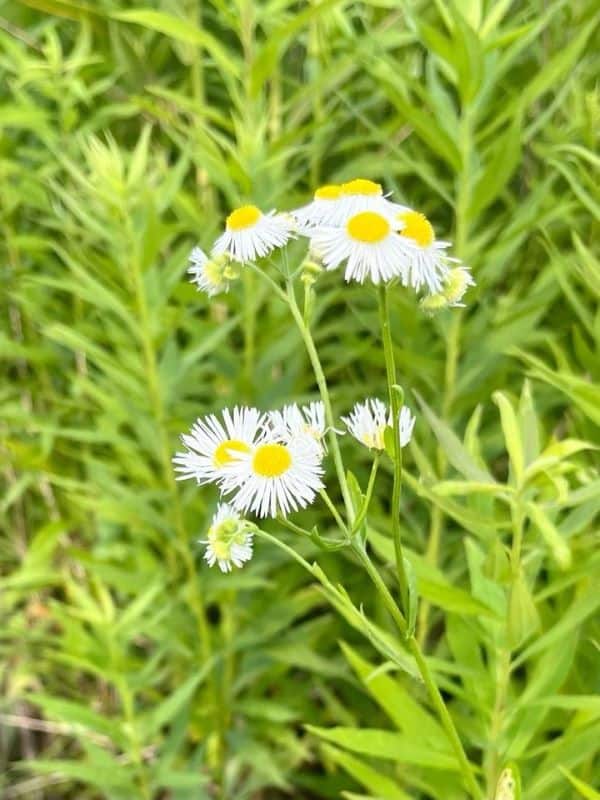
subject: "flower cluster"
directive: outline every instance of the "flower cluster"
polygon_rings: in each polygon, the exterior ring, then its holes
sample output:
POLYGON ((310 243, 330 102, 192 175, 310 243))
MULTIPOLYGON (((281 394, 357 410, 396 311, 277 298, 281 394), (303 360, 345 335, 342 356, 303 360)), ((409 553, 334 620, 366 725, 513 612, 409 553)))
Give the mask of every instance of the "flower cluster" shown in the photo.
MULTIPOLYGON (((194 479, 199 485, 215 483, 227 501, 219 505, 206 538, 202 542, 207 545, 204 557, 210 566, 217 563, 223 572, 231 571, 232 565, 239 567, 252 556, 252 531, 257 528, 239 515, 252 512, 259 517, 285 516, 311 504, 319 491, 324 488, 322 462, 326 452, 325 435, 327 431, 324 405, 321 401, 302 406, 291 404, 282 409, 265 413, 251 407, 237 407, 197 419, 189 434, 181 435, 185 450, 176 454, 173 460, 178 479, 194 479)), ((350 433, 369 449, 384 450, 384 430, 393 425, 391 414, 380 400, 370 399, 362 403, 357 403, 348 417, 341 417, 350 433)), ((404 406, 400 412, 400 444, 403 448, 410 440, 415 421, 408 408, 404 406)))
POLYGON ((194 478, 199 484, 216 483, 224 495, 231 496, 231 505, 236 511, 256 513, 260 517, 284 515, 310 504, 321 487, 323 449, 321 441, 324 431, 324 414, 319 403, 307 407, 287 406, 283 410, 266 414, 249 407, 236 407, 232 410, 224 409, 219 417, 213 414, 198 419, 189 433, 181 437, 186 450, 176 455, 173 460, 180 479, 194 478))
POLYGON ((368 277, 375 284, 396 279, 404 286, 427 291, 422 305, 429 313, 444 307, 459 305, 466 290, 474 282, 467 268, 446 253, 451 243, 437 239, 431 222, 419 211, 394 202, 378 182, 360 178, 340 184, 328 184, 317 189, 311 202, 286 214, 272 212, 264 213, 254 205, 246 205, 232 211, 227 218, 225 229, 214 244, 210 258, 199 248, 194 248, 190 257, 190 276, 197 287, 211 295, 227 290, 230 280, 237 276, 234 265, 252 262, 287 244, 290 238, 299 235, 308 238, 311 257, 330 271, 345 265, 345 280, 363 283, 368 277))

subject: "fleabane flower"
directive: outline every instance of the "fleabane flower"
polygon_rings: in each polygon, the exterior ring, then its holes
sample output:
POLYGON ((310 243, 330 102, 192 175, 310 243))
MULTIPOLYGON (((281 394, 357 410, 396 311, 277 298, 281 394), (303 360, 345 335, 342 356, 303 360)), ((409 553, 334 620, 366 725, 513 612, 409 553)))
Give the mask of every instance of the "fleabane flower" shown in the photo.
POLYGON ((325 449, 324 437, 326 432, 325 407, 322 401, 316 401, 307 405, 299 406, 295 404, 286 405, 280 410, 270 412, 268 416, 268 422, 275 437, 287 443, 293 438, 298 437, 310 436, 317 443, 325 449))
POLYGON ((461 266, 450 270, 444 281, 444 284, 441 292, 432 294, 427 296, 422 299, 421 304, 422 309, 431 314, 443 309, 451 307, 464 307, 464 303, 461 302, 468 288, 476 284, 468 268, 461 266))
POLYGON ((232 411, 226 408, 221 412, 222 421, 214 414, 197 419, 189 434, 183 434, 181 438, 187 451, 177 453, 173 459, 178 480, 194 478, 200 484, 220 481, 224 476, 224 468, 233 461, 243 455, 251 453, 256 442, 262 434, 264 422, 264 415, 256 409, 245 407, 235 407, 232 411))
POLYGON ((232 571, 232 566, 240 568, 253 556, 253 532, 256 528, 253 524, 244 519, 227 503, 221 503, 214 515, 206 539, 199 541, 207 545, 204 555, 205 560, 211 567, 218 564, 220 570, 225 573, 232 571))
POLYGON ((292 234, 292 220, 287 216, 271 211, 265 214, 257 207, 253 205, 247 205, 238 208, 231 212, 227 218, 225 231, 217 240, 213 248, 212 255, 216 256, 226 253, 233 259, 242 263, 266 256, 275 249, 286 244, 292 234))
POLYGON ((313 437, 307 434, 294 436, 285 442, 270 430, 251 452, 241 454, 225 468, 226 476, 222 485, 222 493, 232 493, 231 505, 238 511, 254 513, 261 517, 275 517, 279 514, 286 516, 291 512, 307 506, 313 502, 316 494, 323 486, 322 478, 323 470, 322 466, 323 450, 313 437))
POLYGON ((460 263, 458 259, 452 258, 447 255, 446 251, 451 243, 444 241, 436 240, 433 227, 425 215, 415 210, 407 209, 398 214, 397 218, 402 226, 400 234, 404 240, 410 244, 411 248, 410 258, 402 263, 401 274, 402 284, 420 290, 424 285, 431 294, 441 292, 446 278, 453 264, 460 263))
POLYGON ((342 184, 339 203, 340 212, 337 224, 343 224, 349 217, 362 211, 377 211, 384 214, 399 213, 406 210, 406 207, 395 203, 389 199, 389 194, 384 194, 381 184, 368 179, 358 178, 342 184))
POLYGON ((402 227, 402 223, 393 215, 372 210, 367 210, 356 213, 349 217, 342 227, 318 227, 311 235, 311 247, 318 251, 324 265, 329 270, 337 268, 341 263, 346 262, 345 277, 346 281, 354 280, 363 283, 368 276, 375 284, 390 280, 399 274, 402 267, 411 256, 413 247, 397 233, 402 227))
MULTIPOLYGON (((356 403, 349 415, 342 418, 352 436, 369 449, 380 451, 385 450, 385 443, 384 439, 386 429, 393 427, 393 418, 385 403, 375 398, 370 398, 363 402, 356 403)), ((402 406, 399 412, 399 436, 401 449, 410 442, 415 422, 415 418, 407 406, 402 406)))
POLYGON ((232 269, 229 256, 224 253, 213 258, 209 258, 200 247, 194 247, 189 256, 189 266, 187 272, 190 277, 190 281, 196 285, 199 291, 203 291, 210 297, 229 291, 229 281, 237 277, 232 269))

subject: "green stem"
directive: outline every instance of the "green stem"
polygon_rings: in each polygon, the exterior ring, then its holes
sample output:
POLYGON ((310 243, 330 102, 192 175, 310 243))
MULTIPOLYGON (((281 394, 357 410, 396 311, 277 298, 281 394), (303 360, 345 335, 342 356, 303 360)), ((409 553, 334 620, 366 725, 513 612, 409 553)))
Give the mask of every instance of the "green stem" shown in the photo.
POLYGON ((377 590, 386 608, 392 617, 402 636, 403 641, 406 638, 407 626, 406 620, 393 597, 390 591, 378 570, 366 551, 365 547, 352 543, 353 550, 368 574, 377 590))
MULTIPOLYGON (((473 800, 482 800, 479 787, 463 748, 454 723, 440 693, 421 649, 415 637, 411 636, 407 641, 408 647, 413 656, 431 700, 439 716, 457 758, 464 781, 473 800)), ((407 623, 377 568, 363 547, 354 542, 351 548, 370 577, 386 608, 392 617, 403 639, 406 640, 407 623)), ((321 569, 317 570, 283 541, 263 531, 257 531, 257 534, 284 550, 327 588, 331 591, 332 585, 321 569)), ((347 536, 348 531, 344 529, 347 536)))
POLYGON ((438 714, 459 763, 464 781, 473 800, 478 800, 482 797, 480 788, 464 750, 453 721, 436 684, 423 653, 416 638, 412 636, 408 641, 409 648, 414 657, 432 702, 438 714))
POLYGON ((335 521, 340 528, 340 529, 345 530, 346 526, 344 522, 332 501, 325 489, 323 489, 318 493, 327 506, 335 521))
POLYGON ((310 329, 305 323, 295 297, 292 284, 288 283, 287 299, 290 309, 304 342, 313 370, 325 411, 326 420, 328 428, 328 440, 345 506, 348 519, 353 521, 354 515, 354 509, 347 483, 339 445, 334 427, 335 423, 327 383, 310 329))
MULTIPOLYGON (((429 695, 432 703, 436 710, 457 758, 465 784, 473 800, 479 800, 481 796, 480 789, 473 773, 472 767, 468 760, 453 721, 436 684, 419 643, 413 635, 408 638, 407 645, 414 658, 429 695)), ((407 624, 404 616, 398 608, 388 588, 377 569, 364 549, 354 545, 354 551, 364 566, 403 638, 406 639, 407 624)))
POLYGON ((394 388, 396 384, 396 370, 390 324, 388 294, 388 286, 384 284, 379 287, 378 293, 380 322, 384 351, 389 400, 393 420, 394 462, 393 487, 391 512, 392 520, 392 535, 394 546, 397 576, 400 590, 404 615, 408 614, 409 602, 408 580, 405 569, 401 538, 400 519, 400 505, 402 478, 402 453, 400 445, 400 434, 399 419, 400 411, 398 394, 394 388))
POLYGON ((350 536, 353 537, 360 529, 367 515, 373 493, 379 462, 379 453, 377 453, 373 462, 366 492, 365 498, 363 504, 355 521, 354 522, 350 536))

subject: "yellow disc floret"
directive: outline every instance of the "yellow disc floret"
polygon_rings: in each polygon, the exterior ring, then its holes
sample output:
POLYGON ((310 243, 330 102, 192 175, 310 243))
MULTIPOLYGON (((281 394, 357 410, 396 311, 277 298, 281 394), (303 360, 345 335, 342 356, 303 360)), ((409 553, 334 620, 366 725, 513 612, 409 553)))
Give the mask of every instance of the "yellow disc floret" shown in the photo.
POLYGON ((380 242, 387 237, 390 232, 390 224, 382 215, 372 211, 365 211, 352 216, 348 221, 346 227, 348 233, 351 238, 359 242, 372 244, 380 242))
POLYGON ((258 446, 256 450, 253 459, 253 471, 258 475, 262 477, 271 478, 279 477, 288 471, 292 463, 292 459, 288 448, 281 444, 277 443, 269 443, 258 446))
POLYGON ((384 434, 387 426, 383 425, 372 431, 366 432, 362 435, 362 442, 370 449, 383 450, 385 446, 384 443, 384 434))
POLYGON ((236 209, 228 215, 226 222, 226 226, 229 231, 239 231, 254 226, 262 215, 261 211, 254 205, 247 205, 236 209))
POLYGON ((398 219, 404 223, 404 228, 399 232, 404 236, 413 240, 422 247, 427 247, 431 245, 435 239, 435 235, 433 227, 425 215, 419 212, 410 210, 399 214, 398 219))
POLYGON ((314 192, 314 200, 337 200, 340 196, 342 192, 342 187, 335 184, 328 184, 320 187, 314 192))
POLYGON ((359 178, 342 184, 341 189, 341 193, 345 195, 355 195, 378 196, 382 195, 382 185, 367 179, 361 179, 359 178))
POLYGON ((250 447, 245 443, 239 440, 228 439, 219 444, 214 453, 213 458, 214 467, 221 467, 229 463, 235 459, 235 453, 250 453, 250 447))

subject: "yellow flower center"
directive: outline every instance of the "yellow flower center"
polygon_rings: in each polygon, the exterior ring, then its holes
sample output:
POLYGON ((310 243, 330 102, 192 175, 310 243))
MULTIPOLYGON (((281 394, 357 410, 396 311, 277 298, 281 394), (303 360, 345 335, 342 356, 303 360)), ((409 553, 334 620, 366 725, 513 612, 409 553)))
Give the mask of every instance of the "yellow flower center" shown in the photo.
POLYGON ((232 452, 246 453, 250 453, 250 447, 245 443, 239 440, 228 439, 222 442, 217 447, 213 456, 213 462, 215 467, 221 467, 229 463, 235 459, 235 455, 232 455, 232 452))
POLYGON ((228 215, 226 222, 227 229, 231 231, 238 231, 255 225, 262 215, 261 211, 254 205, 247 205, 236 209, 228 215))
POLYGON ((229 559, 230 553, 230 545, 228 542, 218 541, 214 541, 212 544, 212 548, 215 555, 219 560, 225 560, 229 559))
POLYGON ((384 425, 378 428, 377 430, 363 434, 362 441, 369 449, 384 450, 384 434, 387 426, 384 425))
POLYGON ((292 461, 289 451, 284 445, 276 443, 262 444, 256 449, 253 460, 253 470, 258 475, 269 478, 279 477, 283 474, 290 468, 292 461))
POLYGON ((220 286, 223 280, 223 268, 219 263, 213 260, 208 260, 203 267, 204 278, 215 288, 220 286))
POLYGON ((341 189, 342 194, 349 195, 356 195, 377 196, 382 195, 382 188, 380 184, 367 179, 355 179, 353 180, 342 184, 341 189))
POLYGON ((335 200, 339 198, 342 192, 342 186, 333 184, 321 186, 317 189, 314 194, 314 199, 335 200))
POLYGON ((407 211, 399 214, 397 218, 404 223, 405 227, 400 231, 401 235, 412 239, 418 243, 421 247, 427 247, 431 245, 435 238, 434 230, 431 224, 425 215, 416 211, 407 211))
POLYGON ((351 238, 359 242, 373 244, 381 241, 387 237, 390 232, 390 225, 384 217, 375 212, 369 211, 364 211, 353 216, 348 220, 346 228, 348 233, 351 238))

